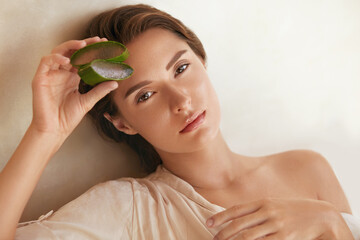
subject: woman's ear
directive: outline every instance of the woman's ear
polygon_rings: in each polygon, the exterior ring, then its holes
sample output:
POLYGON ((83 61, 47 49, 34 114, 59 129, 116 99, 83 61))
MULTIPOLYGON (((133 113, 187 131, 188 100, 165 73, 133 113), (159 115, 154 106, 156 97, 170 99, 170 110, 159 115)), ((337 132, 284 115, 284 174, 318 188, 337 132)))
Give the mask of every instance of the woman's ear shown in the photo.
POLYGON ((135 130, 121 118, 120 117, 114 118, 111 116, 106 112, 105 114, 104 112, 104 117, 113 124, 116 129, 129 135, 134 135, 138 133, 136 130, 135 130))

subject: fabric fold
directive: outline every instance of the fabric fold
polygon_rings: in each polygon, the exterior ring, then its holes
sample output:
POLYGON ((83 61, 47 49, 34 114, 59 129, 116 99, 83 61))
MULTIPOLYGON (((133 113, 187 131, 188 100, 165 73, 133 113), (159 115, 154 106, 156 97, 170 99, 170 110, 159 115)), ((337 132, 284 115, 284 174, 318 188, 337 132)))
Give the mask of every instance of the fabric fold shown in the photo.
MULTIPOLYGON (((15 240, 26 239, 56 239, 77 240, 88 239, 111 240, 117 239, 152 240, 164 239, 175 240, 191 239, 211 240, 222 229, 227 226, 230 222, 215 228, 209 228, 205 225, 207 219, 217 213, 226 209, 208 201, 194 189, 192 185, 167 170, 163 165, 159 165, 155 172, 143 178, 135 178, 127 177, 98 184, 91 188, 82 195, 54 212, 41 216, 38 220, 20 223, 16 232, 15 240)), ((360 240, 360 221, 349 214, 342 214, 354 236, 355 240, 360 240)))

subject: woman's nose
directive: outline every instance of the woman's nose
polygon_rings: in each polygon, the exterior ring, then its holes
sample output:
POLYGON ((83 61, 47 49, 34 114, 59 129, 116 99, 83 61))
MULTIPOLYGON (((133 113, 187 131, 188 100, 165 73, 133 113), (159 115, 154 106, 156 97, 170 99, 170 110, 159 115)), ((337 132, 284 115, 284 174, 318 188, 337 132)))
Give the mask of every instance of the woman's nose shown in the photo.
POLYGON ((191 107, 191 98, 187 91, 183 89, 180 89, 173 87, 169 93, 169 94, 172 111, 175 113, 180 113, 180 112, 189 110, 191 107))

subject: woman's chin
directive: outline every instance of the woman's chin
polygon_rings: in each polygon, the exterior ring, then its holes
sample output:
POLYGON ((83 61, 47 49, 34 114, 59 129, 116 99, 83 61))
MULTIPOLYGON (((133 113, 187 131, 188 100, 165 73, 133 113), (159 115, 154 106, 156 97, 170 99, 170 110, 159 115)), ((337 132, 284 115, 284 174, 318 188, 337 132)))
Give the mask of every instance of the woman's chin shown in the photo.
POLYGON ((219 136, 220 130, 221 129, 217 128, 216 129, 204 126, 204 127, 198 129, 190 134, 186 136, 180 136, 184 138, 178 140, 178 142, 177 149, 172 149, 179 153, 188 153, 202 150, 212 145, 214 141, 216 141, 217 137, 219 136))

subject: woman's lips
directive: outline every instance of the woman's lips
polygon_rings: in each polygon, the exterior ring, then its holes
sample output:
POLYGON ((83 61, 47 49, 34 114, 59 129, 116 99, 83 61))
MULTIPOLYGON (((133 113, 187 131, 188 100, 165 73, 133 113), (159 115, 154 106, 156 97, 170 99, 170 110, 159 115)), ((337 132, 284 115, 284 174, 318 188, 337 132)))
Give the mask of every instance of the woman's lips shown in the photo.
POLYGON ((197 128, 204 122, 205 118, 205 114, 206 112, 204 111, 200 114, 182 130, 179 132, 182 133, 189 132, 197 128))

